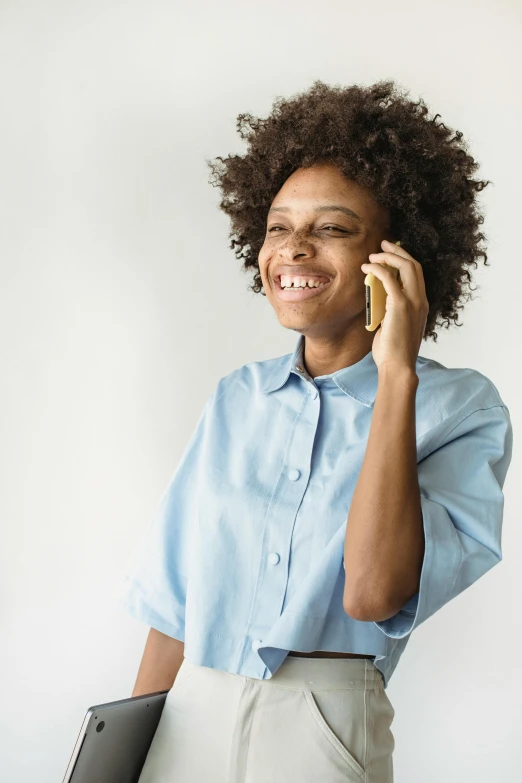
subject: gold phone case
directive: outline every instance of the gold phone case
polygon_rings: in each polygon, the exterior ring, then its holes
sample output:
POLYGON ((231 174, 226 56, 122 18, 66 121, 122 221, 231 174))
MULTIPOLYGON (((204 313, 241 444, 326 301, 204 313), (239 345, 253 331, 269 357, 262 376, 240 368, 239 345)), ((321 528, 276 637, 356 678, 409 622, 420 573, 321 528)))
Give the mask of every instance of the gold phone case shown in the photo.
MULTIPOLYGON (((377 328, 385 317, 387 293, 380 279, 370 273, 366 275, 364 282, 366 291, 366 329, 372 331, 377 328)), ((399 274, 399 270, 388 265, 397 280, 399 274)), ((400 241, 396 241, 395 245, 400 246, 400 241)))

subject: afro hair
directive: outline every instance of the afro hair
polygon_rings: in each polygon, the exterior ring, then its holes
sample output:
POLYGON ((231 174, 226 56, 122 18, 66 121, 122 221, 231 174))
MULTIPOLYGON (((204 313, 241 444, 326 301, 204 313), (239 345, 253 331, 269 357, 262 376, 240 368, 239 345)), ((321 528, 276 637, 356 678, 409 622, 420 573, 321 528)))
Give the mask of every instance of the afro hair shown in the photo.
POLYGON ((436 340, 436 326, 458 324, 458 311, 472 294, 467 289, 471 281, 470 266, 477 267, 477 258, 482 256, 487 267, 487 253, 478 246, 486 237, 478 228, 485 221, 477 206, 476 196, 489 182, 471 178, 479 166, 470 155, 462 134, 437 121, 439 114, 431 118, 423 100, 414 103, 391 79, 368 86, 330 86, 318 80, 309 89, 290 98, 278 97, 267 119, 253 117, 250 113, 239 114, 236 122, 238 133, 247 143, 247 154, 206 160, 214 178, 208 183, 220 187, 222 195, 219 207, 231 220, 230 247, 243 262, 243 271, 255 271, 249 290, 264 295, 257 257, 265 240, 268 210, 276 194, 293 171, 322 163, 334 163, 346 177, 369 189, 376 201, 389 211, 391 233, 401 238, 401 245, 422 265, 429 307, 424 337, 436 340))

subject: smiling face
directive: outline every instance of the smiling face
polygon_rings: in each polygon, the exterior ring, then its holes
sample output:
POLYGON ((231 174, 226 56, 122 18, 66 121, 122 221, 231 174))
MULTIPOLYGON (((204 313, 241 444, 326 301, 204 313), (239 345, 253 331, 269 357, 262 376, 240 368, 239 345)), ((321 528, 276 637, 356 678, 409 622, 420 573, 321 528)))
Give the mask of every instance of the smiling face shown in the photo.
POLYGON ((360 339, 368 341, 370 334, 365 328, 365 274, 360 268, 371 252, 382 252, 381 239, 394 240, 388 229, 388 212, 375 201, 369 191, 343 175, 335 165, 327 163, 297 170, 287 179, 273 201, 267 217, 265 240, 257 258, 264 290, 282 326, 312 337, 340 340, 353 329, 360 333, 360 339), (330 278, 324 287, 294 291, 281 291, 280 275, 298 276, 306 280, 330 278))

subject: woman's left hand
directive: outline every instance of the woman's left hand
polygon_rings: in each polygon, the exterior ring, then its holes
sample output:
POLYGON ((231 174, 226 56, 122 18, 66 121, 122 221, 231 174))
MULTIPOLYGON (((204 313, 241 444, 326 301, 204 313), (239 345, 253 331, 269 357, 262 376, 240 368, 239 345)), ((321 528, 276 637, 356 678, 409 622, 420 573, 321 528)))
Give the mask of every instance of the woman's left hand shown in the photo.
POLYGON ((384 239, 381 244, 385 252, 369 255, 373 262, 363 264, 361 268, 366 273, 370 272, 381 281, 387 294, 385 316, 376 332, 372 345, 373 357, 378 369, 385 363, 416 371, 416 363, 426 324, 429 308, 429 304, 426 295, 422 266, 406 250, 384 239), (396 279, 383 263, 399 269, 400 280, 396 279))

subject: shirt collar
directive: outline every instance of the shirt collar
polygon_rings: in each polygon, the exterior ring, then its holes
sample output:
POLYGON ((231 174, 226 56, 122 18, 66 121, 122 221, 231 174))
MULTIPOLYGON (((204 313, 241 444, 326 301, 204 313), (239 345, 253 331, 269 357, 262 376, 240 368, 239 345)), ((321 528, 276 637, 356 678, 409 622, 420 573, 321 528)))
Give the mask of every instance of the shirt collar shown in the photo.
MULTIPOLYGON (((318 376, 318 380, 331 378, 343 392, 368 407, 372 407, 376 396, 378 384, 378 371, 371 349, 363 358, 354 364, 327 375, 318 376)), ((310 382, 311 378, 306 371, 299 371, 297 367, 304 369, 304 352, 305 336, 300 334, 293 353, 281 357, 281 362, 270 376, 263 388, 264 393, 270 393, 279 389, 288 381, 291 372, 310 382)))

